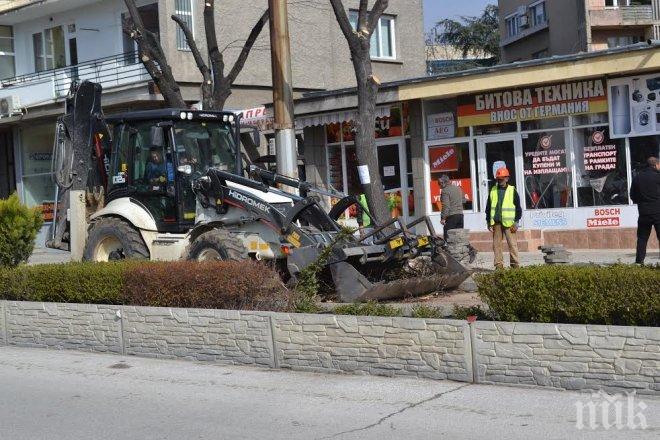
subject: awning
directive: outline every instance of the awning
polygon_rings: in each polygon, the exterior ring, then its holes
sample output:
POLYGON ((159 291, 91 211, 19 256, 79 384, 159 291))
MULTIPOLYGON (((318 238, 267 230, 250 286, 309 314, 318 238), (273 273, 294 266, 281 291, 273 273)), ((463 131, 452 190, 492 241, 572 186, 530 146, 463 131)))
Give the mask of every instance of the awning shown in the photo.
MULTIPOLYGON (((307 116, 297 117, 295 123, 297 129, 320 125, 327 125, 336 123, 347 122, 355 120, 358 114, 357 110, 346 110, 344 111, 334 112, 307 116)), ((390 106, 382 106, 376 108, 376 118, 390 117, 390 106)))
MULTIPOLYGON (((355 120, 357 116, 357 110, 346 110, 342 111, 304 116, 297 117, 295 121, 295 128, 299 130, 308 127, 320 125, 327 125, 337 123, 347 122, 355 120)), ((242 113, 242 124, 247 125, 256 126, 262 131, 272 131, 274 120, 271 108, 261 107, 253 108, 234 112, 237 113, 242 113)), ((382 106, 376 108, 376 119, 390 117, 390 106, 382 106)))

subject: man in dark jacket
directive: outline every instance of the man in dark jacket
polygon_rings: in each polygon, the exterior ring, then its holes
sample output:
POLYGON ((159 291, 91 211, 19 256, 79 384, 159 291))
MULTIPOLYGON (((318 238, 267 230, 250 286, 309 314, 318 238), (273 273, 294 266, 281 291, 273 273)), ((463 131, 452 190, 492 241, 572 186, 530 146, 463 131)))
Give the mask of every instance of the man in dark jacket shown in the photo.
POLYGON ((506 238, 510 255, 510 264, 512 268, 520 267, 516 234, 522 214, 519 196, 514 186, 508 184, 510 174, 507 168, 499 168, 496 173, 497 185, 493 186, 490 191, 486 206, 486 218, 489 231, 493 232, 494 265, 496 269, 503 269, 503 256, 502 239, 506 238))
POLYGON ((648 166, 640 171, 637 176, 633 179, 631 187, 630 194, 632 201, 637 204, 639 213, 638 222, 637 238, 636 261, 637 264, 643 264, 646 256, 647 243, 651 233, 651 229, 655 228, 656 235, 660 242, 660 161, 655 157, 650 157, 647 161, 648 166))

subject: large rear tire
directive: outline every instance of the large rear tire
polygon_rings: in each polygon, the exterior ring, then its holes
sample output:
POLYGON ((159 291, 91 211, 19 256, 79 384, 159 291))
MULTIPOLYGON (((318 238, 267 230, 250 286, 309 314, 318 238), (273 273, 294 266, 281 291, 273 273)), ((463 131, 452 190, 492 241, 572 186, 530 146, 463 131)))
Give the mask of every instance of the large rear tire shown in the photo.
POLYGON ((249 259, 248 251, 241 239, 225 230, 219 229, 214 229, 198 236, 188 247, 186 251, 186 259, 196 261, 231 260, 240 261, 249 259))
POLYGON ((90 227, 86 244, 83 254, 84 261, 93 261, 97 262, 112 261, 127 259, 135 259, 144 260, 149 259, 149 251, 140 234, 134 227, 125 221, 118 218, 108 217, 94 221, 90 227))

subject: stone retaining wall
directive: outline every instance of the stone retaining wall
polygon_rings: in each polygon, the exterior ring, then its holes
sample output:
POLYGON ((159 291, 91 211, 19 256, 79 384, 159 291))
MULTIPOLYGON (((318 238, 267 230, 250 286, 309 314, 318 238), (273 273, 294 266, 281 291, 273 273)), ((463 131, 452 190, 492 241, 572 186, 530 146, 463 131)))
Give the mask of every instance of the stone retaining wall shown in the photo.
POLYGON ((566 325, 490 322, 477 322, 475 345, 478 362, 478 382, 507 383, 549 386, 567 389, 631 389, 660 392, 660 328, 583 325, 566 325))
POLYGON ((469 323, 455 320, 315 315, 236 311, 0 301, 0 344, 107 352, 162 358, 177 358, 328 372, 348 372, 391 376, 400 375, 471 382, 531 385, 570 389, 636 390, 641 393, 660 394, 660 328, 485 322, 469 323))

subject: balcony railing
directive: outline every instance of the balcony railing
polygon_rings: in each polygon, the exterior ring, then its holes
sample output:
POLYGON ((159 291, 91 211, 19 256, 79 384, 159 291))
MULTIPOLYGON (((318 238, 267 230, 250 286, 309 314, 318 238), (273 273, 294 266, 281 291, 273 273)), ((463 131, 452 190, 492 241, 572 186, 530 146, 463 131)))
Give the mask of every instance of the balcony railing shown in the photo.
POLYGON ((589 12, 591 25, 597 27, 615 27, 629 25, 650 25, 653 21, 653 7, 650 5, 632 5, 630 6, 609 7, 599 6, 590 6, 589 12))
POLYGON ((72 81, 80 81, 89 80, 101 84, 104 89, 133 84, 147 80, 151 78, 140 61, 136 52, 130 52, 93 60, 66 67, 27 74, 0 80, 0 96, 18 95, 22 106, 66 96, 70 88, 72 81))

